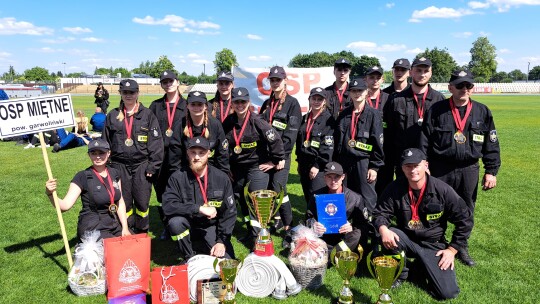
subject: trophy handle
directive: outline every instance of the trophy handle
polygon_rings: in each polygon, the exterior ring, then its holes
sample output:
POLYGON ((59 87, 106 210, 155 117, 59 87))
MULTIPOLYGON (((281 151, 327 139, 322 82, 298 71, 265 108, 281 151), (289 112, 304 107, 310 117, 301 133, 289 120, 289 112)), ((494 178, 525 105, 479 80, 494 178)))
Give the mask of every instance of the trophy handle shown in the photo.
POLYGON ((371 251, 366 258, 367 267, 371 275, 375 278, 377 278, 376 277, 373 270, 373 263, 371 259, 371 258, 373 251, 371 251))
POLYGON ((405 254, 403 250, 399 255, 400 259, 400 266, 398 271, 395 276, 394 281, 398 278, 402 271, 404 267, 405 263, 405 254))
POLYGON ((335 256, 337 251, 335 245, 331 252, 330 257, 331 263, 335 266, 333 267, 337 267, 335 260, 335 256))
POLYGON ((250 181, 249 181, 244 188, 244 194, 246 202, 246 204, 252 215, 255 217, 257 216, 252 206, 251 201, 251 197, 249 193, 249 187, 250 181))
POLYGON ((219 262, 218 258, 215 258, 215 259, 213 263, 213 268, 215 271, 215 272, 219 274, 219 273, 216 267, 217 266, 219 262))
POLYGON ((282 185, 278 183, 278 184, 280 187, 279 199, 277 205, 275 205, 275 207, 271 216, 272 219, 275 215, 276 215, 279 210, 279 209, 283 202, 284 192, 283 186, 282 185))

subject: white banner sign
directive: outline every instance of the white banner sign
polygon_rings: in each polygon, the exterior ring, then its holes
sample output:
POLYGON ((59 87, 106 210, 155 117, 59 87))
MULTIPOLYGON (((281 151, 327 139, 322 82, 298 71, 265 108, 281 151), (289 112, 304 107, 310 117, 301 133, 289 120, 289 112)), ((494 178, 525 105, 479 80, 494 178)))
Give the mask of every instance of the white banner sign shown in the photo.
POLYGON ((9 137, 74 126, 75 124, 75 119, 73 110, 73 106, 70 94, 58 94, 56 95, 48 95, 30 98, 8 100, 0 102, 0 138, 9 137))
MULTIPOLYGON (((296 98, 299 102, 302 108, 303 113, 307 112, 309 105, 308 99, 310 90, 315 87, 320 87, 324 88, 330 85, 335 81, 335 77, 333 73, 333 67, 324 67, 322 68, 285 68, 287 75, 287 89, 288 93, 296 98)), ((247 88, 250 94, 251 101, 253 105, 260 107, 269 96, 271 92, 270 84, 267 78, 269 72, 269 68, 240 68, 238 67, 234 69, 234 78, 235 87, 243 87, 247 88)))

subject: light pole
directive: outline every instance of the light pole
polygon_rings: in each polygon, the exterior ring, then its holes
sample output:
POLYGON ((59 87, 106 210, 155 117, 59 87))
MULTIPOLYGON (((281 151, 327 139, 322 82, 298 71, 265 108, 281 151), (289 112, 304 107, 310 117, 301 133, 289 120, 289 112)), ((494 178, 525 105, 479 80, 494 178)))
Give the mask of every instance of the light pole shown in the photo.
POLYGON ((528 84, 529 76, 530 66, 530 62, 528 62, 528 67, 527 78, 527 82, 528 84))
POLYGON ((203 62, 203 75, 205 75, 205 65, 203 62))
POLYGON ((63 62, 62 63, 64 67, 64 74, 63 76, 65 79, 66 75, 66 64, 67 63, 63 62))

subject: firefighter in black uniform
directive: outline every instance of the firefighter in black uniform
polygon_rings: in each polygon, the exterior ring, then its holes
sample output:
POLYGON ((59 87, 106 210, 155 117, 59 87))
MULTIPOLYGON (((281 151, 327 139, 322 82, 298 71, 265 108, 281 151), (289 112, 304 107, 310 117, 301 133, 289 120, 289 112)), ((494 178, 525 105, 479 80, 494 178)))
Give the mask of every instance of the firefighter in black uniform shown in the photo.
POLYGON ((217 91, 214 98, 208 101, 211 107, 210 111, 212 116, 216 118, 221 124, 228 115, 233 113, 232 105, 231 100, 231 93, 234 86, 234 77, 231 72, 225 71, 218 73, 217 81, 217 91))
POLYGON ((307 225, 316 233, 327 243, 328 248, 328 252, 331 252, 334 246, 338 247, 337 251, 356 251, 362 237, 367 237, 369 224, 369 213, 363 199, 360 195, 344 186, 343 183, 345 176, 342 166, 336 162, 330 162, 326 164, 324 172, 325 187, 315 192, 315 195, 328 194, 343 193, 345 197, 347 221, 347 223, 340 227, 338 234, 324 234, 327 228, 317 221, 317 208, 314 195, 310 199, 306 215, 307 219, 307 225))
MULTIPOLYGON (((417 148, 411 148, 404 151, 401 158, 401 166, 405 176, 400 177, 390 184, 383 193, 373 214, 373 223, 380 236, 383 247, 395 253, 399 251, 404 251, 408 257, 415 257, 417 262, 423 266, 430 290, 433 296, 438 299, 449 299, 457 297, 460 291, 458 286, 454 269, 454 256, 467 242, 467 236, 472 228, 472 216, 464 201, 452 188, 442 181, 427 174, 427 163, 425 154, 417 148), (448 221, 454 225, 451 241, 448 243, 445 238, 448 221), (389 228, 394 218, 397 226, 389 228)), ((398 287, 408 277, 409 269, 405 267, 399 278, 394 282, 393 287, 398 287)))
POLYGON ((383 131, 380 113, 376 110, 366 105, 367 85, 363 79, 355 79, 350 83, 349 90, 349 94, 353 104, 340 113, 335 132, 336 149, 333 160, 338 160, 345 167, 346 179, 346 186, 352 190, 362 195, 368 208, 370 215, 375 207, 377 200, 377 195, 375 191, 375 182, 377 178, 377 171, 384 164, 383 143, 383 131))
MULTIPOLYGON (((417 148, 419 143, 421 128, 425 113, 436 102, 445 99, 443 94, 431 88, 428 83, 432 74, 432 64, 429 59, 423 57, 413 60, 411 72, 412 82, 409 87, 389 100, 383 114, 383 125, 386 125, 385 152, 387 152, 385 162, 394 168, 396 176, 400 176, 404 173, 399 169, 399 160, 401 152, 407 148, 413 147, 417 148)), ((383 190, 386 185, 381 184, 383 190)))
POLYGON ((327 94, 328 108, 332 114, 336 120, 341 111, 350 105, 351 102, 349 98, 348 85, 349 76, 350 74, 352 65, 351 65, 350 61, 344 58, 341 58, 335 61, 334 68, 334 75, 336 80, 332 85, 325 88, 327 94))
POLYGON ((149 204, 152 188, 152 179, 159 171, 163 158, 163 141, 158 121, 155 115, 138 101, 139 87, 137 82, 131 79, 121 80, 119 90, 121 97, 120 107, 114 109, 107 114, 104 130, 101 137, 111 145, 111 166, 120 172, 122 183, 122 193, 126 206, 129 227, 136 232, 147 232, 149 227, 149 204))
MULTIPOLYGON (((162 207, 162 196, 170 176, 174 171, 171 167, 169 162, 170 144, 172 136, 175 134, 175 125, 180 123, 185 115, 186 107, 186 102, 179 91, 179 82, 174 71, 166 70, 160 74, 160 85, 165 92, 164 96, 154 101, 150 104, 149 109, 153 112, 157 119, 161 130, 164 146, 164 153, 163 162, 159 171, 157 178, 153 178, 153 185, 156 193, 156 197, 159 204, 158 211, 161 219, 164 221, 162 207)), ((160 239, 168 239, 165 228, 160 239)))
POLYGON ((248 233, 242 240, 251 242, 256 235, 254 229, 261 225, 256 220, 251 220, 249 210, 246 204, 244 193, 244 186, 249 182, 249 191, 251 192, 256 190, 267 189, 269 182, 269 175, 267 171, 275 167, 285 158, 285 154, 282 141, 278 133, 265 121, 251 112, 250 107, 251 106, 248 89, 241 87, 232 89, 232 107, 235 113, 228 116, 223 125, 224 131, 229 144, 229 158, 233 182, 233 189, 242 211, 244 221, 249 229, 248 233))
POLYGON ((365 77, 365 81, 367 85, 368 90, 368 94, 366 100, 369 106, 379 111, 381 115, 381 120, 383 115, 383 109, 389 97, 389 95, 380 89, 381 85, 384 81, 383 75, 383 71, 382 67, 377 66, 373 66, 366 71, 365 77))
POLYGON ((333 136, 335 125, 335 121, 331 113, 327 108, 326 92, 321 87, 317 87, 310 90, 309 101, 310 111, 303 117, 296 143, 296 151, 298 167, 298 171, 306 203, 310 201, 315 191, 325 187, 324 175, 323 168, 331 161, 334 150, 334 140, 333 136))
POLYGON ((287 76, 283 67, 275 66, 270 69, 268 77, 272 91, 270 98, 265 101, 260 109, 260 117, 269 123, 279 135, 282 139, 285 153, 285 159, 281 161, 273 168, 267 171, 269 174, 271 188, 268 189, 278 192, 283 188, 285 195, 283 199, 283 203, 279 210, 279 216, 275 217, 273 229, 277 230, 281 228, 288 230, 292 223, 292 210, 287 191, 287 185, 291 162, 291 155, 295 145, 302 117, 301 109, 298 100, 287 93, 287 76))
POLYGON ((187 143, 190 138, 201 136, 209 140, 210 144, 210 156, 209 163, 228 175, 230 170, 229 163, 229 143, 225 136, 221 123, 215 118, 208 114, 206 94, 200 91, 193 91, 189 93, 187 100, 187 114, 183 119, 181 124, 182 128, 174 134, 171 140, 171 145, 169 157, 169 162, 173 171, 180 169, 183 165, 188 164, 186 151, 187 149, 187 143))
POLYGON ((388 96, 393 96, 398 93, 404 90, 409 86, 408 81, 410 69, 411 68, 409 60, 405 58, 401 58, 394 61, 392 68, 392 74, 393 80, 390 85, 382 91, 390 95, 388 96))
MULTIPOLYGON (((485 169, 482 185, 483 190, 488 190, 496 187, 496 176, 501 164, 499 143, 492 115, 490 111, 486 106, 470 99, 474 85, 471 73, 465 70, 459 70, 452 73, 449 84, 449 91, 453 94, 450 98, 439 102, 433 105, 426 115, 426 119, 422 129, 421 148, 429 158, 431 175, 447 182, 463 199, 473 216, 477 196, 479 173, 479 167, 478 160, 481 159, 485 169)), ((467 247, 462 247, 457 257, 467 265, 472 267, 475 263, 468 253, 467 247)))
POLYGON ((224 172, 208 164, 208 160, 210 153, 210 142, 204 137, 189 138, 187 152, 190 166, 177 171, 171 176, 164 195, 163 209, 167 220, 167 227, 173 240, 177 241, 181 257, 186 261, 191 257, 197 254, 211 255, 216 257, 235 258, 234 251, 230 240, 236 219, 236 208, 231 181, 224 172))

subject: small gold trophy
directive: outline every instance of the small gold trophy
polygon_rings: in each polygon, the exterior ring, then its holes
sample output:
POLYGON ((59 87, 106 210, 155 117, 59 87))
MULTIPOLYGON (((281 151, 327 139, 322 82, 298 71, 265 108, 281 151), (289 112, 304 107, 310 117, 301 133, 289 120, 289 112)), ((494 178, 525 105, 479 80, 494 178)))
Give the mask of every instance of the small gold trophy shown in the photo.
POLYGON ((351 251, 341 251, 336 253, 336 247, 332 250, 331 255, 331 261, 334 266, 343 280, 343 285, 339 295, 338 302, 336 303, 345 304, 350 304, 354 303, 353 298, 353 294, 349 286, 350 282, 349 281, 354 275, 356 272, 358 262, 361 260, 363 253, 363 248, 359 244, 358 249, 359 255, 351 251))
POLYGON ((375 258, 371 261, 372 250, 369 254, 367 258, 367 265, 371 275, 375 278, 378 283, 381 290, 377 304, 393 304, 392 299, 388 293, 393 283, 398 277, 401 273, 403 269, 405 262, 404 252, 401 253, 401 258, 399 262, 392 256, 380 256, 375 258), (373 272, 373 267, 375 269, 373 272))
POLYGON ((271 190, 257 190, 250 193, 248 192, 249 182, 248 182, 244 189, 245 196, 247 205, 252 214, 256 217, 261 226, 261 229, 257 237, 254 253, 259 256, 270 256, 274 254, 273 242, 267 225, 278 211, 283 201, 284 191, 280 184, 281 190, 279 194, 271 190))
POLYGON ((232 289, 233 284, 235 280, 238 270, 240 267, 240 261, 232 259, 225 259, 219 262, 217 258, 214 261, 214 270, 219 274, 221 279, 226 286, 226 292, 223 299, 220 303, 225 304, 236 304, 235 295, 232 289), (220 268, 219 273, 216 268, 216 267, 218 264, 220 268))

